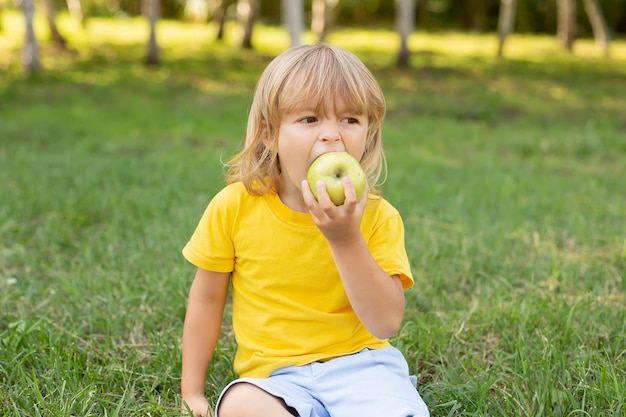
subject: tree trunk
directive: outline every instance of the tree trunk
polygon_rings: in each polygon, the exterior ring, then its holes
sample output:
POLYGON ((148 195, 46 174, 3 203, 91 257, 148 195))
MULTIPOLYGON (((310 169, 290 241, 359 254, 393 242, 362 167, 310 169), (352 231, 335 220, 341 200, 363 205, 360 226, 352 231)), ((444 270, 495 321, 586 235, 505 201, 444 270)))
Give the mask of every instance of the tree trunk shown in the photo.
POLYGON ((143 12, 147 19, 149 24, 149 37, 147 47, 146 63, 149 65, 158 65, 160 62, 159 49, 156 32, 157 23, 160 17, 160 4, 159 0, 143 0, 143 12))
POLYGON ((33 25, 35 10, 34 0, 22 0, 22 4, 21 4, 25 20, 25 43, 23 49, 23 61, 26 69, 30 74, 39 72, 41 68, 38 53, 38 46, 34 31, 34 23, 33 25))
POLYGON ((237 4, 237 15, 239 23, 243 29, 243 36, 241 42, 241 47, 248 49, 252 49, 252 34, 254 25, 258 11, 258 0, 239 0, 237 4))
POLYGON ((70 14, 74 19, 80 23, 82 27, 85 27, 86 23, 85 15, 84 15, 80 1, 81 0, 66 0, 68 10, 70 14))
POLYGON ((338 1, 339 0, 312 0, 312 9, 311 30, 318 38, 319 42, 324 42, 334 22, 334 14, 338 1))
POLYGON ((303 0, 282 0, 281 3, 283 22, 283 24, 287 27, 290 37, 291 46, 296 46, 301 44, 301 38, 304 26, 304 7, 303 0))
POLYGON ((609 48, 610 46, 610 36, 606 21, 597 0, 583 0, 585 11, 589 19, 596 42, 601 49, 605 57, 609 58, 610 54, 609 48))
POLYGON ((572 52, 574 41, 576 37, 576 0, 556 0, 557 8, 557 37, 562 44, 568 51, 572 52))
POLYGON ((54 0, 45 0, 45 12, 52 39, 54 43, 63 48, 66 48, 66 41, 59 31, 56 25, 55 20, 56 14, 55 9, 54 0))
POLYGON ((212 18, 218 25, 218 29, 216 37, 217 40, 222 40, 224 35, 224 29, 227 12, 228 7, 232 1, 228 0, 214 0, 214 10, 212 18))
POLYGON ((499 40, 497 56, 498 58, 502 58, 505 43, 509 35, 513 32, 515 20, 517 4, 516 0, 501 0, 498 21, 498 32, 499 40))
POLYGON ((410 50, 408 44, 408 39, 414 29, 415 19, 415 0, 396 0, 396 25, 400 38, 400 48, 397 63, 398 67, 404 68, 409 66, 410 50))

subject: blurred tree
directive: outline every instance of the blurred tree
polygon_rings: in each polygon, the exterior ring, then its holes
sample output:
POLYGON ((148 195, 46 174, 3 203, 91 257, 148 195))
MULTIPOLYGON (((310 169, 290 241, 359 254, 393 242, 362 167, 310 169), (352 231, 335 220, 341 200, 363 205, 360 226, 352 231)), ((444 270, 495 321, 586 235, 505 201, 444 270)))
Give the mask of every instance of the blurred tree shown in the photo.
POLYGON ((396 24, 400 39, 400 48, 397 61, 398 67, 409 67, 410 50, 408 44, 408 39, 411 33, 413 32, 415 23, 415 0, 395 0, 396 6, 396 24))
POLYGON ((605 57, 609 57, 610 37, 606 21, 597 0, 583 0, 584 8, 589 19, 596 42, 600 47, 605 57))
POLYGON ((311 27, 312 32, 315 34, 320 42, 324 42, 334 22, 336 7, 338 3, 338 0, 312 0, 311 27))
POLYGON ((146 63, 149 65, 158 65, 160 62, 159 46, 157 40, 156 27, 161 13, 159 0, 143 0, 142 3, 143 12, 148 21, 149 27, 149 36, 147 46, 147 50, 146 63))
POLYGON ((67 0, 67 7, 70 14, 76 21, 80 23, 82 27, 85 27, 86 23, 85 15, 84 15, 82 7, 80 0, 67 0))
MULTIPOLYGON (((577 17, 576 0, 556 0, 557 4, 557 37, 568 51, 572 52, 575 39, 576 39, 577 17)), ((590 23, 595 40, 600 47, 605 57, 609 56, 610 37, 608 27, 603 13, 597 0, 583 0, 584 10, 590 23)))
MULTIPOLYGON (((501 0, 415 0, 415 25, 422 30, 468 30, 484 32, 497 32, 501 0)), ((328 5, 334 3, 333 12, 330 16, 336 25, 349 26, 393 28, 395 18, 396 2, 387 0, 291 0, 300 4, 307 10, 306 23, 311 25, 313 32, 318 33, 318 26, 314 26, 314 21, 319 22, 318 6, 324 2, 328 5)), ((525 0, 517 2, 515 29, 519 32, 534 33, 557 33, 557 0, 525 0)), ((163 18, 173 19, 193 17, 197 21, 205 21, 212 18, 216 23, 222 20, 213 12, 229 10, 228 17, 236 18, 235 0, 161 0, 163 18), (223 1, 224 7, 216 8, 223 1)), ((81 4, 84 15, 103 16, 141 15, 140 0, 82 0, 81 4)), ((626 0, 594 0, 602 9, 609 32, 626 33, 626 0)), ((279 25, 283 16, 282 7, 285 0, 258 0, 258 19, 269 25, 279 25)), ((582 4, 576 14, 576 27, 578 36, 587 36, 593 34, 582 4)), ((54 0, 58 8, 70 0, 54 0)), ((576 0, 579 5, 584 1, 576 0)))
POLYGON ((243 34, 241 42, 241 47, 248 49, 252 49, 252 34, 256 18, 258 14, 258 0, 237 0, 237 15, 238 21, 243 30, 243 34))
POLYGON ((497 56, 499 57, 503 57, 503 51, 506 40, 512 32, 514 28, 517 4, 517 0, 500 0, 500 8, 498 22, 498 40, 499 38, 497 56))
POLYGON ((556 0, 557 8, 557 37, 564 47, 571 52, 573 48, 573 44, 576 36, 576 0, 556 0))
POLYGON ((283 25, 287 27, 290 37, 291 46, 296 46, 301 44, 301 36, 304 29, 304 4, 303 0, 282 0, 281 7, 283 25))
POLYGON ((259 15, 259 0, 210 0, 211 20, 217 24, 217 29, 216 40, 223 40, 224 34, 225 24, 229 8, 234 5, 236 8, 236 15, 238 23, 243 31, 240 46, 247 49, 252 49, 252 36, 255 23, 259 15))
POLYGON ((212 20, 216 22, 218 26, 218 29, 216 37, 218 40, 222 40, 224 35, 224 29, 227 13, 228 7, 233 4, 233 0, 212 0, 213 6, 212 8, 213 12, 212 20))
POLYGON ((46 18, 49 28, 52 39, 54 43, 63 48, 66 49, 67 47, 65 38, 62 36, 57 27, 55 19, 56 19, 56 11, 55 4, 54 0, 44 0, 45 12, 46 18))
POLYGON ((41 67, 39 59, 39 55, 38 46, 34 30, 34 19, 35 9, 34 0, 22 0, 21 5, 25 20, 25 41, 23 49, 23 60, 26 71, 32 74, 40 71, 41 67))

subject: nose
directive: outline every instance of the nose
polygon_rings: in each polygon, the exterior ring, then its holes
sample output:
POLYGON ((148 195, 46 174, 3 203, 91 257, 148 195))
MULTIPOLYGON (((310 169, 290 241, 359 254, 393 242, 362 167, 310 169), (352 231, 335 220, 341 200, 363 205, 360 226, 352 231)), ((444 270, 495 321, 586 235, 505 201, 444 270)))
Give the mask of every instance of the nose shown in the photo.
POLYGON ((324 142, 331 143, 341 141, 342 138, 341 133, 337 124, 330 121, 322 124, 322 127, 320 133, 320 140, 324 142))

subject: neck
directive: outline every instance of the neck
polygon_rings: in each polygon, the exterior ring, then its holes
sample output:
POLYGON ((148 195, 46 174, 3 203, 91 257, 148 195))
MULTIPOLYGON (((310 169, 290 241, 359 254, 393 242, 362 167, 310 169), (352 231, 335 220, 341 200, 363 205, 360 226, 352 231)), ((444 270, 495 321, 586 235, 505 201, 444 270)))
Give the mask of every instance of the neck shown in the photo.
POLYGON ((302 191, 298 188, 289 182, 281 181, 281 185, 278 190, 278 195, 282 202, 284 204, 292 210, 298 212, 304 213, 308 213, 308 209, 306 205, 302 196, 302 191))

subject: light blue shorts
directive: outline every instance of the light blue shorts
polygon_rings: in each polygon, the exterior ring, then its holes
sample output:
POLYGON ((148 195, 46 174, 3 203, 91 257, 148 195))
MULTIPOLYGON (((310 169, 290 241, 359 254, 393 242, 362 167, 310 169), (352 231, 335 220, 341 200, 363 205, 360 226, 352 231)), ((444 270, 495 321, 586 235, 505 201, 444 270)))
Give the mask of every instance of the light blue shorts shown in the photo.
POLYGON ((393 347, 372 350, 366 349, 358 353, 337 358, 324 362, 315 362, 307 365, 286 367, 277 370, 267 378, 241 378, 230 383, 222 392, 216 406, 216 417, 218 416, 220 402, 227 390, 235 384, 243 382, 250 383, 283 400, 296 417, 327 417, 348 416, 371 417, 429 417, 429 411, 416 389, 416 378, 409 375, 407 362, 400 351, 393 347))

